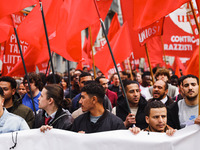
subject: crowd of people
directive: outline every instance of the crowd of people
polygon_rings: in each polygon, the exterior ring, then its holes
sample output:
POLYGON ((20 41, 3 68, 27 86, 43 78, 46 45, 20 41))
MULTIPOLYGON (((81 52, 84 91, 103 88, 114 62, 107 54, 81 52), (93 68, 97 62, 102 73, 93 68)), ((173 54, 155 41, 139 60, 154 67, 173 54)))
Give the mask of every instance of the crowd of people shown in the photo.
POLYGON ((179 78, 173 74, 172 70, 158 67, 153 76, 155 82, 153 82, 152 77, 149 71, 141 72, 134 72, 131 74, 124 72, 120 72, 120 76, 125 90, 124 94, 117 74, 115 73, 108 79, 99 71, 95 80, 93 74, 84 68, 84 71, 71 69, 70 74, 62 76, 58 74, 51 74, 46 77, 45 74, 30 73, 22 78, 15 78, 7 76, 0 77, 0 133, 5 133, 9 132, 39 128, 43 133, 48 129, 54 128, 81 133, 91 133, 123 129, 129 129, 133 134, 137 134, 141 131, 156 132, 166 132, 166 134, 171 136, 178 130, 190 125, 196 124, 200 124, 200 117, 198 113, 199 105, 199 100, 198 96, 199 90, 199 78, 193 75, 184 75, 179 78), (28 82, 30 82, 30 89, 28 83, 28 82))

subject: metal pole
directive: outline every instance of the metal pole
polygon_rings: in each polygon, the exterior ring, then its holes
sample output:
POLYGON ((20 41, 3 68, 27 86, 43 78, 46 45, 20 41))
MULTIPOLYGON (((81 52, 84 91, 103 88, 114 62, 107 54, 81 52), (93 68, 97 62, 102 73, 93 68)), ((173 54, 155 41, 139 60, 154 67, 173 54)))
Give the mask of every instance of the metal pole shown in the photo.
POLYGON ((50 47, 48 36, 46 25, 44 14, 41 0, 40 3, 41 11, 43 22, 44 27, 46 38, 48 48, 49 54, 51 65, 53 76, 54 83, 56 83, 55 75, 54 70, 52 59, 50 47))
POLYGON ((68 66, 68 82, 69 94, 70 100, 71 98, 71 82, 70 69, 70 62, 71 61, 67 60, 68 66))
POLYGON ((17 42, 21 57, 24 69, 28 84, 29 89, 30 91, 31 99, 33 106, 35 116, 36 114, 36 110, 34 102, 32 93, 30 83, 29 78, 25 64, 24 58, 22 52, 19 39, 18 37, 17 30, 16 29, 14 20, 13 15, 11 15, 13 23, 15 35, 16 35, 17 42))
POLYGON ((131 112, 128 100, 126 94, 122 81, 118 70, 117 65, 114 58, 114 55, 113 55, 111 47, 107 37, 105 29, 103 20, 101 19, 97 4, 96 5, 96 0, 94 0, 94 5, 95 3, 96 9, 98 14, 102 29, 106 39, 109 49, 113 62, 117 73, 119 78, 123 93, 128 107, 128 110, 131 114, 131 112))

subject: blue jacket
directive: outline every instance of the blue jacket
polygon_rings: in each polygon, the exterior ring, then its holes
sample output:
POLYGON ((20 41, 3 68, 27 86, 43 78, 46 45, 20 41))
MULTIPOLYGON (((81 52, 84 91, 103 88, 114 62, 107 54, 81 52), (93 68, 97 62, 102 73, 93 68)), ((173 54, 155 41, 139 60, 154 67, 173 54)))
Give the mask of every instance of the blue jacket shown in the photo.
POLYGON ((3 114, 0 118, 0 133, 5 133, 17 131, 30 129, 29 128, 29 127, 25 120, 22 118, 18 116, 8 112, 4 107, 4 111, 3 114))

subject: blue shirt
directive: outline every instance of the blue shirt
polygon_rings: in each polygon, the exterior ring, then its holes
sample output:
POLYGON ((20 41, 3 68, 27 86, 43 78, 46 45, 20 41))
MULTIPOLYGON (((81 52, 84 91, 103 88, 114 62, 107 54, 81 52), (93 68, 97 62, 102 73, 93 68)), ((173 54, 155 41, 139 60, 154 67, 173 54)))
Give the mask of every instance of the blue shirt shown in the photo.
MULTIPOLYGON (((22 104, 23 104, 28 107, 32 109, 34 113, 34 111, 33 104, 31 99, 28 95, 27 93, 26 93, 22 100, 22 104)), ((41 93, 40 91, 37 96, 33 97, 34 102, 36 111, 39 109, 38 104, 39 100, 37 99, 40 97, 41 93)))
POLYGON ((22 118, 14 114, 10 113, 4 108, 4 110, 3 114, 0 118, 0 133, 5 133, 18 131, 23 130, 28 130, 29 128, 29 127, 25 120, 22 118))

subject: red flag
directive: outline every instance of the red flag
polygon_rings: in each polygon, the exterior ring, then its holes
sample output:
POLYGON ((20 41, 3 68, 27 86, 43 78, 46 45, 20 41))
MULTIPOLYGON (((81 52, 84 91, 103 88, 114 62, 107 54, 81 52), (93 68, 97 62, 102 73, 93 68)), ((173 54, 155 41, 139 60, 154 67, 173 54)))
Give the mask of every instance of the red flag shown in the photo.
POLYGON ((11 16, 7 16, 1 19, 0 20, 0 32, 1 34, 0 39, 0 43, 1 43, 9 39, 9 38, 14 31, 13 29, 13 25, 12 21, 11 16))
POLYGON ((154 37, 149 39, 147 43, 148 52, 149 54, 150 60, 152 67, 156 67, 157 64, 160 64, 162 67, 164 63, 163 60, 163 54, 162 45, 161 38, 160 36, 156 36, 154 37))
POLYGON ((134 1, 129 1, 130 5, 133 5, 133 14, 132 12, 133 18, 133 24, 132 24, 134 29, 140 29, 149 25, 167 15, 181 6, 185 3, 191 1, 189 0, 176 0, 178 1, 170 0, 159 0, 161 1, 155 0, 132 0, 134 1))
POLYGON ((182 74, 185 75, 185 71, 186 71, 185 67, 181 61, 179 57, 175 57, 174 64, 173 63, 173 68, 175 71, 175 75, 178 75, 176 76, 181 77, 180 68, 182 70, 182 74))
MULTIPOLYGON (((130 41, 129 32, 127 27, 127 23, 126 22, 113 38, 110 42, 110 43, 113 53, 116 63, 120 63, 128 57, 129 57, 132 50, 131 44, 130 41), (123 54, 122 52, 123 50, 123 54)), ((106 76, 108 72, 107 71, 114 66, 113 61, 112 59, 107 45, 103 47, 103 49, 98 52, 94 57, 95 61, 95 64, 106 76)))
POLYGON ((108 40, 112 40, 112 39, 120 28, 120 23, 119 22, 117 13, 116 12, 112 19, 108 33, 108 40))
POLYGON ((139 32, 139 40, 142 46, 143 45, 147 42, 146 41, 155 36, 158 36, 163 34, 163 26, 164 18, 161 18, 161 19, 146 27, 141 29, 139 32))
POLYGON ((124 0, 122 0, 120 1, 121 5, 123 20, 123 22, 127 22, 128 24, 131 40, 132 48, 133 48, 134 58, 136 59, 140 59, 141 57, 145 57, 145 46, 141 47, 138 39, 140 38, 138 36, 139 30, 133 30, 133 15, 129 15, 132 14, 133 14, 133 8, 132 1, 124 0))
POLYGON ((197 48, 194 52, 189 62, 188 63, 186 70, 186 76, 188 74, 192 74, 198 77, 199 77, 199 48, 197 48))
MULTIPOLYGON (((27 71, 30 72, 31 72, 35 71, 35 67, 36 65, 49 60, 49 55, 47 50, 37 50, 36 48, 29 46, 27 50, 24 55, 24 59, 26 67, 27 67, 27 71)), ((21 58, 16 65, 14 67, 7 75, 8 76, 24 76, 25 73, 24 70, 21 58)))
POLYGON ((198 0, 196 0, 196 2, 199 14, 200 14, 200 1, 198 0))
POLYGON ((0 3, 0 18, 1 18, 10 14, 20 11, 25 8, 30 6, 36 4, 37 0, 1 0, 0 3))

